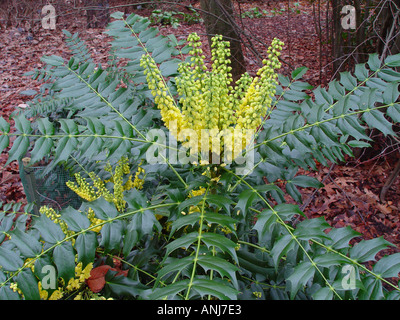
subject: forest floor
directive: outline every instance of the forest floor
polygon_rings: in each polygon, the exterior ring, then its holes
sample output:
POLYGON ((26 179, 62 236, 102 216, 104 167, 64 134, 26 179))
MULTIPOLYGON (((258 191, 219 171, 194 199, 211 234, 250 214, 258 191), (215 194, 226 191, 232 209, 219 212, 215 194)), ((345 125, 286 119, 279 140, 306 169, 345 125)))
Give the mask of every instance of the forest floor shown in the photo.
MULTIPOLYGON (((302 209, 308 217, 324 217, 332 226, 339 227, 349 225, 362 234, 363 238, 369 239, 381 236, 396 245, 390 252, 400 251, 400 176, 387 193, 386 202, 380 202, 379 197, 380 191, 394 167, 399 155, 398 150, 389 146, 389 142, 378 134, 374 138, 376 142, 367 154, 330 167, 322 167, 316 172, 306 173, 316 177, 324 183, 324 187, 317 191, 304 189, 302 209)), ((101 28, 86 29, 86 19, 84 12, 75 9, 75 13, 59 16, 55 30, 46 30, 39 27, 30 30, 22 24, 3 29, 0 33, 0 115, 7 119, 14 110, 25 107, 30 97, 20 94, 26 90, 38 90, 38 84, 23 74, 44 66, 40 59, 44 55, 58 55, 68 59, 70 55, 64 42, 65 37, 61 30, 66 29, 72 33, 78 32, 81 38, 85 40, 96 62, 105 64, 108 58, 109 38, 101 28)), ((265 44, 268 45, 275 36, 286 42, 282 55, 283 65, 280 72, 288 76, 293 69, 304 65, 310 69, 303 79, 315 86, 327 84, 334 74, 330 66, 330 45, 321 46, 316 30, 312 5, 305 1, 297 1, 298 5, 287 8, 287 1, 259 1, 243 2, 235 9, 244 16, 253 13, 253 17, 243 18, 240 22, 247 35, 251 35, 255 49, 265 55, 265 44), (262 17, 254 17, 257 11, 264 13, 262 17)), ((14 162, 4 168, 8 153, 4 152, 0 156, 0 201, 27 203, 19 175, 18 163, 14 162)), ((208 60, 209 52, 206 45, 205 29, 202 23, 188 24, 182 23, 176 28, 166 25, 157 25, 163 34, 173 33, 179 39, 186 38, 189 33, 196 31, 201 35, 208 60)), ((154 8, 139 9, 135 6, 127 8, 117 6, 125 2, 121 0, 110 0, 111 11, 122 11, 121 8, 147 17, 154 8)), ((257 62, 246 48, 245 51, 247 69, 251 72, 258 68, 257 62)), ((163 10, 185 11, 185 7, 181 5, 174 7, 164 5, 163 10)), ((198 1, 181 1, 180 4, 198 7, 198 1)))

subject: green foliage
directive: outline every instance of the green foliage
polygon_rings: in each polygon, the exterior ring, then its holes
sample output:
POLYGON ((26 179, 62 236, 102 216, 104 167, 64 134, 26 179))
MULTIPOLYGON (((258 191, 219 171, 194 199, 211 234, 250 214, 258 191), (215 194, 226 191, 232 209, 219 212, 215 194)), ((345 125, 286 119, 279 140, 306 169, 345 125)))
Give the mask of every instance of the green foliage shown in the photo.
MULTIPOLYGON (((10 147, 8 163, 21 158, 29 151, 34 160, 49 159, 48 171, 58 164, 62 164, 90 180, 89 172, 93 172, 104 181, 110 178, 110 169, 105 170, 108 162, 114 168, 125 155, 133 172, 140 166, 146 171, 143 188, 124 190, 125 210, 119 210, 103 197, 84 203, 78 210, 68 207, 59 212, 46 208, 39 217, 28 212, 17 217, 18 205, 4 205, 0 214, 0 299, 41 299, 46 278, 45 266, 56 269, 57 289, 48 289, 49 296, 63 298, 81 298, 89 294, 82 280, 87 279, 87 268, 120 261, 127 275, 109 269, 101 293, 105 298, 126 299, 365 299, 400 299, 400 289, 387 279, 397 277, 400 270, 400 254, 386 256, 376 262, 376 254, 392 245, 382 238, 362 240, 359 234, 350 228, 331 228, 323 218, 307 219, 298 206, 301 202, 300 188, 319 188, 323 185, 314 178, 297 174, 299 169, 316 170, 316 161, 325 164, 344 160, 344 155, 352 155, 352 147, 366 146, 370 140, 365 128, 375 128, 387 135, 395 135, 390 121, 399 122, 400 108, 398 103, 400 75, 392 69, 400 65, 400 55, 390 56, 382 63, 377 55, 371 55, 368 63, 357 65, 354 74, 342 72, 340 81, 332 81, 327 88, 314 88, 301 79, 307 68, 294 69, 290 77, 280 75, 273 103, 256 135, 254 168, 247 175, 236 175, 238 164, 197 166, 193 164, 147 163, 145 153, 154 146, 163 146, 168 152, 176 148, 154 138, 149 130, 156 129, 166 133, 140 65, 142 54, 150 54, 156 63, 170 92, 176 94, 175 77, 181 60, 176 58, 190 50, 172 35, 168 37, 160 36, 157 29, 150 26, 150 21, 133 14, 125 19, 123 13, 116 13, 107 33, 115 38, 112 43, 113 61, 106 70, 94 63, 78 36, 65 33, 74 56, 68 61, 56 56, 42 57, 47 67, 32 73, 33 78, 43 82, 44 89, 33 98, 30 109, 14 116, 15 130, 11 132, 9 123, 0 117, 0 150, 10 147), (285 202, 285 192, 292 198, 291 203, 285 202), (85 276, 75 280, 78 269, 85 276)), ((113 186, 111 182, 105 186, 111 191, 113 186)), ((99 297, 92 292, 88 297, 99 297)))
POLYGON ((178 28, 182 22, 189 24, 193 24, 198 23, 202 21, 201 16, 191 5, 185 7, 190 11, 189 13, 173 11, 166 11, 159 9, 153 10, 150 16, 150 21, 154 24, 170 25, 174 28, 178 28))
POLYGON ((155 24, 160 23, 164 25, 170 25, 174 28, 178 28, 180 24, 179 22, 180 22, 179 18, 176 16, 182 12, 168 11, 164 11, 160 9, 157 9, 152 11, 152 13, 150 17, 150 21, 155 24))
MULTIPOLYGON (((281 15, 285 13, 287 9, 283 8, 274 8, 270 10, 262 9, 262 10, 258 7, 253 7, 248 10, 243 12, 241 15, 242 18, 248 18, 252 19, 257 18, 269 17, 277 15, 281 15)), ((300 14, 301 12, 299 8, 300 4, 299 2, 295 2, 293 7, 289 8, 291 13, 300 14)))
POLYGON ((268 11, 266 10, 261 10, 257 7, 252 7, 247 11, 243 12, 241 16, 243 18, 261 18, 267 15, 268 13, 268 11))

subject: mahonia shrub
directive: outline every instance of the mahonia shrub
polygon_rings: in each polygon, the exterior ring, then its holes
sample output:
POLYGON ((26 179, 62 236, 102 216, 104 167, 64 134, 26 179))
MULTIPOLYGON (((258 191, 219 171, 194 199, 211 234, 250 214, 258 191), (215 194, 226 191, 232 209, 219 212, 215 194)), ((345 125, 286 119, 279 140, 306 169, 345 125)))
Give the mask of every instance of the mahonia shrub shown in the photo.
POLYGON ((29 74, 42 83, 41 89, 29 103, 30 108, 13 113, 14 129, 6 119, 0 118, 0 147, 8 152, 8 163, 29 156, 32 164, 43 160, 48 171, 61 164, 72 174, 67 186, 82 198, 82 205, 77 209, 69 206, 62 209, 42 206, 38 215, 32 214, 28 205, 23 215, 19 204, 4 203, 0 217, 0 299, 209 299, 214 300, 331 299, 399 299, 398 273, 400 269, 400 254, 382 255, 382 251, 394 245, 382 238, 366 239, 349 227, 333 228, 322 218, 308 219, 298 206, 302 203, 301 188, 320 188, 323 183, 298 171, 317 171, 317 166, 345 160, 345 156, 352 156, 352 147, 368 147, 371 140, 365 130, 373 128, 394 137, 393 122, 400 122, 400 108, 398 104, 400 75, 393 68, 400 66, 400 55, 383 58, 371 53, 367 63, 357 65, 353 73, 345 72, 325 88, 314 88, 300 79, 308 69, 302 67, 292 71, 290 77, 277 74, 282 41, 273 40, 261 68, 255 76, 245 74, 234 84, 230 73, 228 44, 219 35, 213 38, 211 69, 206 68, 198 36, 192 33, 186 41, 179 41, 173 36, 161 36, 148 20, 134 14, 127 17, 117 11, 106 31, 113 39, 107 67, 96 65, 81 38, 64 31, 73 56, 68 61, 56 56, 43 56, 46 66, 29 74))

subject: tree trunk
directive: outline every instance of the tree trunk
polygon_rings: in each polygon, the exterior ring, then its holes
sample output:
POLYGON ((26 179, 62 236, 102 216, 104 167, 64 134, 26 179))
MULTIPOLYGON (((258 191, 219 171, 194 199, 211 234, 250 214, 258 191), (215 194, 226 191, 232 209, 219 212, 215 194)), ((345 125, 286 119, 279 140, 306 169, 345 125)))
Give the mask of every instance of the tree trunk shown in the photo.
POLYGON ((109 0, 86 0, 84 3, 87 8, 87 28, 104 28, 108 25, 110 15, 109 10, 109 0))
POLYGON ((233 12, 233 5, 231 0, 201 0, 200 2, 203 13, 203 18, 208 36, 208 40, 210 45, 212 36, 217 35, 222 35, 226 41, 230 41, 232 74, 234 82, 239 79, 242 74, 246 71, 240 36, 235 28, 233 12))

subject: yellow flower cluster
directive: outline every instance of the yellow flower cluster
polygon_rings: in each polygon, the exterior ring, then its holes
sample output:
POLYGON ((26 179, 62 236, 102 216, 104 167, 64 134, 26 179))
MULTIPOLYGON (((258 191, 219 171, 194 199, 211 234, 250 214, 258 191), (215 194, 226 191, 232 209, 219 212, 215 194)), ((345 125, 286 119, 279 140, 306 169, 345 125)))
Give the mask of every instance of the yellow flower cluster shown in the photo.
POLYGON ((171 126, 175 127, 175 122, 177 128, 184 128, 184 120, 182 115, 179 109, 176 105, 168 90, 166 85, 156 65, 149 55, 145 55, 141 58, 140 65, 145 69, 144 73, 146 76, 149 88, 152 94, 155 98, 155 102, 159 107, 161 112, 161 116, 163 121, 168 129, 173 129, 170 126, 170 122, 172 122, 171 126))
MULTIPOLYGON (((256 130, 270 107, 277 83, 275 70, 281 67, 278 57, 284 43, 277 39, 273 40, 268 50, 268 60, 263 61, 264 66, 258 71, 257 76, 253 78, 246 73, 233 85, 230 63, 230 50, 228 41, 223 41, 222 36, 218 35, 212 38, 211 52, 212 56, 212 69, 208 72, 204 62, 204 57, 201 47, 200 37, 195 33, 188 35, 188 43, 191 48, 189 61, 181 63, 178 69, 179 75, 176 79, 179 107, 174 101, 154 60, 147 54, 142 56, 141 65, 144 69, 149 87, 152 91, 156 104, 161 111, 162 119, 167 127, 177 140, 186 143, 187 147, 198 150, 207 146, 207 140, 201 141, 208 138, 208 151, 217 140, 220 144, 219 156, 223 152, 224 144, 227 149, 234 148, 231 143, 225 145, 221 138, 235 130, 256 130), (194 131, 197 136, 197 141, 188 141, 188 130, 194 131), (202 130, 208 130, 209 137, 204 138, 202 135, 202 130)), ((242 137, 241 145, 242 149, 248 144, 248 140, 242 137)))
POLYGON ((96 218, 95 214, 92 208, 89 208, 87 214, 87 216, 88 218, 91 223, 90 227, 92 231, 96 232, 96 233, 100 232, 103 226, 101 223, 105 220, 103 220, 96 218))
POLYGON ((60 300, 63 296, 64 295, 63 291, 64 291, 62 287, 60 287, 52 292, 52 293, 49 298, 49 292, 41 287, 43 286, 39 280, 38 287, 41 300, 60 300))
POLYGON ((11 283, 10 284, 10 289, 14 290, 12 291, 14 292, 18 292, 22 297, 23 295, 22 291, 18 288, 18 284, 15 282, 11 283))
POLYGON ((30 268, 33 273, 35 269, 34 268, 34 263, 36 262, 36 258, 29 258, 25 259, 24 263, 23 268, 30 268))
POLYGON ((106 199, 110 199, 111 194, 106 188, 104 182, 94 173, 90 171, 89 176, 93 183, 93 187, 85 178, 81 177, 80 172, 74 174, 77 184, 75 182, 71 181, 66 182, 66 185, 73 191, 83 199, 90 202, 95 200, 102 196, 106 199))
MULTIPOLYGON (((82 262, 79 262, 75 267, 75 277, 70 279, 65 287, 62 285, 52 292, 50 296, 48 291, 43 289, 41 282, 39 281, 38 285, 40 296, 42 300, 58 300, 62 298, 67 294, 68 296, 72 292, 81 289, 85 284, 86 280, 90 277, 90 273, 93 267, 93 263, 89 263, 83 270, 82 267, 82 262)), ((79 294, 74 298, 78 300, 81 299, 81 293, 77 293, 79 294)))
POLYGON ((88 174, 93 184, 91 186, 86 179, 81 177, 80 173, 76 173, 75 176, 77 184, 71 181, 67 181, 67 186, 82 198, 90 202, 95 200, 100 197, 104 197, 106 201, 114 203, 118 211, 121 212, 125 211, 126 201, 122 198, 124 198, 123 192, 132 188, 141 189, 144 183, 144 178, 140 178, 140 176, 144 176, 145 170, 139 166, 133 181, 132 180, 132 175, 130 175, 124 185, 124 175, 127 175, 131 172, 127 157, 122 157, 118 162, 114 172, 110 164, 107 164, 104 169, 111 174, 111 178, 105 181, 101 180, 93 171, 88 174), (108 182, 112 182, 114 186, 113 189, 113 194, 107 189, 106 184, 108 182))
MULTIPOLYGON (((59 225, 64 234, 68 237, 74 234, 74 231, 68 229, 66 222, 61 219, 61 215, 54 210, 53 208, 45 206, 41 206, 39 210, 40 213, 45 215, 55 223, 59 225)), ((75 239, 73 237, 72 241, 74 244, 75 239)))
POLYGON ((188 198, 190 198, 202 195, 205 193, 206 189, 203 187, 201 187, 197 190, 191 190, 188 196, 188 198))
POLYGON ((237 125, 239 128, 250 129, 256 129, 262 122, 262 118, 266 113, 272 102, 272 96, 274 96, 276 91, 275 89, 277 84, 277 75, 273 70, 278 69, 282 66, 278 58, 282 49, 283 42, 275 38, 272 42, 270 47, 267 52, 269 60, 264 60, 263 62, 264 66, 258 70, 257 75, 250 84, 237 110, 237 125))
POLYGON ((93 267, 93 263, 89 263, 83 270, 82 267, 82 262, 80 262, 76 265, 75 270, 75 278, 71 278, 68 283, 66 287, 67 291, 71 291, 80 289, 82 285, 84 285, 86 280, 90 277, 90 273, 93 267))
POLYGON ((71 181, 69 181, 66 183, 68 187, 72 190, 79 196, 85 200, 88 201, 93 201, 97 199, 98 197, 93 187, 88 183, 87 182, 85 178, 81 177, 80 173, 77 173, 74 175, 78 185, 71 181))
MULTIPOLYGON (((137 171, 136 171, 134 179, 132 181, 132 173, 128 178, 128 179, 124 185, 122 187, 123 191, 134 189, 141 190, 143 187, 144 182, 145 170, 141 167, 142 163, 143 162, 141 162, 138 167, 137 171)), ((128 173, 129 175, 130 169, 129 164, 122 159, 122 165, 123 173, 127 175, 128 173)), ((126 161, 128 160, 125 157, 126 161)))
MULTIPOLYGON (((204 187, 200 187, 196 190, 191 190, 188 196, 188 198, 190 198, 202 195, 206 192, 206 189, 204 187)), ((200 208, 197 206, 190 206, 188 214, 190 214, 194 212, 200 212, 200 208)), ((183 212, 181 213, 184 215, 187 213, 183 212)))

